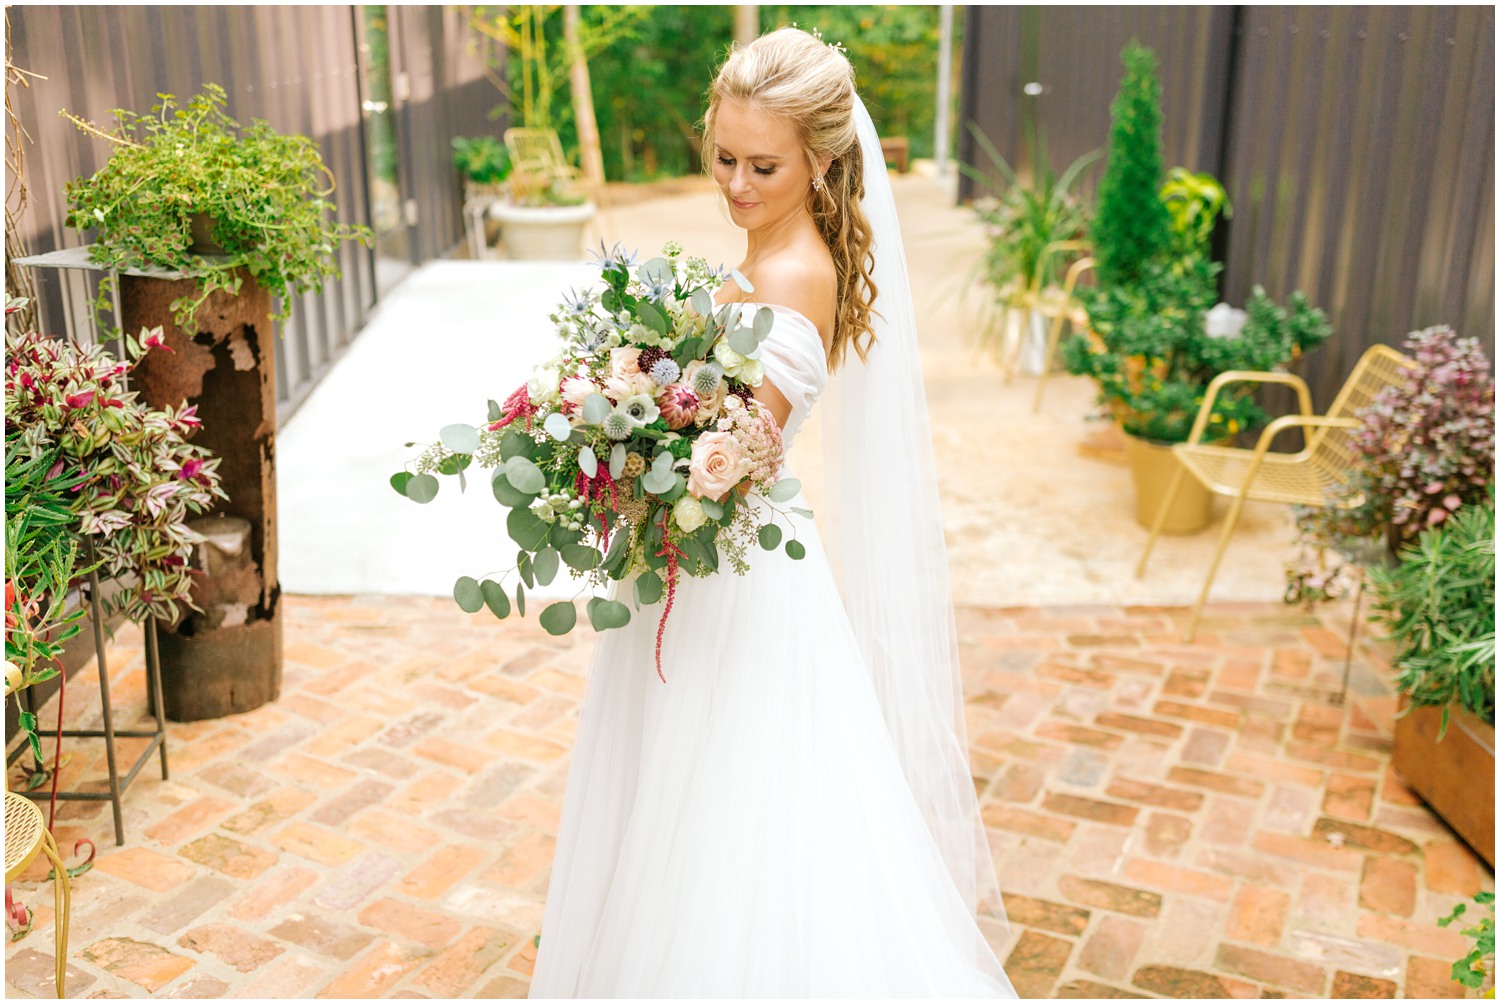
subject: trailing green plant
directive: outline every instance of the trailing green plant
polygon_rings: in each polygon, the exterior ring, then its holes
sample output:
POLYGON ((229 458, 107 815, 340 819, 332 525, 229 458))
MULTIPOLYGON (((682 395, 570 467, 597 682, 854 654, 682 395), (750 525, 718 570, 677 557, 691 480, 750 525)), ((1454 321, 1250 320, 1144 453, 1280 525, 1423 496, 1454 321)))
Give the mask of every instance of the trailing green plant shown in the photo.
POLYGON ((219 459, 187 439, 200 425, 195 406, 158 410, 146 406, 125 386, 131 370, 146 352, 163 347, 160 327, 122 338, 127 360, 118 360, 104 348, 27 332, 6 334, 5 421, 8 477, 12 465, 50 457, 49 481, 62 478, 69 487, 70 533, 91 538, 100 569, 123 586, 105 603, 106 613, 120 612, 136 623, 150 615, 176 621, 180 602, 191 606, 188 562, 192 545, 202 539, 185 525, 190 515, 205 511, 215 498, 225 498, 217 471, 219 459))
MULTIPOLYGON (((1218 374, 1232 370, 1269 370, 1282 367, 1324 342, 1331 332, 1323 313, 1294 292, 1285 309, 1275 303, 1256 285, 1246 306, 1246 321, 1237 333, 1216 337, 1209 335, 1205 318, 1216 297, 1214 280, 1221 266, 1195 254, 1172 262, 1152 262, 1135 284, 1101 287, 1086 298, 1093 335, 1078 335, 1063 344, 1063 358, 1070 373, 1092 377, 1098 388, 1098 400, 1131 435, 1162 442, 1186 442, 1209 385, 1218 374)), ((1268 420, 1246 386, 1229 386, 1217 396, 1204 438, 1225 441, 1268 420)))
POLYGON ((1103 287, 1131 284, 1146 278, 1149 267, 1172 246, 1169 212, 1159 196, 1163 180, 1160 97, 1155 54, 1133 42, 1121 53, 1126 72, 1111 108, 1112 124, 1106 164, 1097 193, 1097 204, 1090 231, 1099 284, 1103 287))
POLYGON ((508 150, 502 142, 493 136, 453 137, 454 164, 469 182, 480 185, 498 185, 505 182, 511 171, 511 164, 508 150))
MULTIPOLYGON (((1452 980, 1471 990, 1480 988, 1493 976, 1495 960, 1495 893, 1482 890, 1473 896, 1472 903, 1482 907, 1488 907, 1488 913, 1469 927, 1462 929, 1461 933, 1472 940, 1473 946, 1465 957, 1453 963, 1450 974, 1452 980)), ((1458 903, 1450 914, 1438 920, 1438 925, 1446 928, 1467 914, 1468 903, 1458 903)), ((1493 989, 1485 996, 1494 997, 1493 989)))
POLYGON ((105 165, 91 176, 67 184, 67 226, 97 234, 90 254, 95 262, 109 269, 156 267, 180 271, 196 280, 196 291, 171 303, 176 323, 188 328, 198 307, 215 291, 238 292, 245 272, 280 300, 275 320, 288 318, 293 294, 321 290, 324 281, 341 275, 335 251, 342 240, 372 241, 368 228, 335 222, 334 180, 311 138, 279 133, 261 119, 244 128, 225 112, 226 93, 218 84, 209 83, 181 108, 173 95, 163 93, 149 115, 114 109, 117 127, 109 132, 63 111, 80 129, 110 142, 114 149, 105 165), (207 223, 219 250, 212 254, 194 250, 194 216, 207 223))
POLYGON ((1392 568, 1372 567, 1369 573, 1374 592, 1376 615, 1399 647, 1394 661, 1397 688, 1409 695, 1412 706, 1438 706, 1444 708, 1440 736, 1447 729, 1450 705, 1457 703, 1493 726, 1494 722, 1495 654, 1495 513, 1492 487, 1487 502, 1463 506, 1445 521, 1426 530, 1401 550, 1398 563, 1392 568))
MULTIPOLYGON (((1031 183, 1024 183, 989 139, 971 122, 970 131, 1004 185, 998 196, 976 200, 973 207, 986 231, 988 242, 976 274, 1005 302, 1020 306, 1043 289, 1057 285, 1067 266, 1079 256, 1079 247, 1066 246, 1083 239, 1088 223, 1088 209, 1071 189, 1081 173, 1101 156, 1096 150, 1077 158, 1058 178, 1048 166, 1044 147, 1034 140, 1037 162, 1031 183)), ((993 188, 993 177, 963 163, 959 169, 982 185, 993 188)))
POLYGON ((1350 437, 1355 453, 1348 476, 1347 498, 1331 499, 1327 506, 1298 508, 1297 523, 1303 552, 1289 568, 1288 602, 1310 602, 1346 595, 1361 566, 1389 563, 1427 527, 1440 525, 1463 507, 1486 502, 1494 482, 1495 429, 1494 380, 1479 340, 1459 337, 1450 327, 1439 326, 1410 333, 1402 344, 1416 363, 1401 382, 1386 388, 1356 414, 1362 426, 1350 437), (1299 581, 1326 579, 1346 583, 1334 591, 1301 588, 1299 581), (1331 567, 1340 580, 1319 574, 1318 569, 1331 567))

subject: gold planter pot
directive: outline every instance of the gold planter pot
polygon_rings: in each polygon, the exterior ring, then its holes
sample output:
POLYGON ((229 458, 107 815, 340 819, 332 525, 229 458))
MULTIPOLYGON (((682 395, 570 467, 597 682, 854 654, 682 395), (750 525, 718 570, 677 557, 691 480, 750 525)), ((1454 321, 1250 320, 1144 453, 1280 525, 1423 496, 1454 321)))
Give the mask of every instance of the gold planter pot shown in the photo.
MULTIPOLYGON (((1180 462, 1169 447, 1145 440, 1127 433, 1124 437, 1126 458, 1132 470, 1136 495, 1136 519, 1139 525, 1149 530, 1152 526, 1180 462)), ((1198 532, 1208 525, 1211 517, 1213 494, 1194 477, 1190 475, 1183 478, 1182 485, 1161 529, 1164 534, 1183 535, 1198 532)))

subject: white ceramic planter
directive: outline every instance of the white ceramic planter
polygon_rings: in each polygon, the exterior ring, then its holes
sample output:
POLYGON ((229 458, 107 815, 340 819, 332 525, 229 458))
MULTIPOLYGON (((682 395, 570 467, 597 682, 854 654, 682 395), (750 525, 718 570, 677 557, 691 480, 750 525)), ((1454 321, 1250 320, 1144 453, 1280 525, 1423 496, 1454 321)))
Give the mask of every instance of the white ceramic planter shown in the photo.
POLYGON ((526 207, 505 203, 495 203, 490 210, 490 216, 501 224, 503 242, 511 258, 526 260, 579 260, 582 256, 582 240, 584 228, 596 211, 594 204, 586 202, 578 206, 546 207, 526 207))

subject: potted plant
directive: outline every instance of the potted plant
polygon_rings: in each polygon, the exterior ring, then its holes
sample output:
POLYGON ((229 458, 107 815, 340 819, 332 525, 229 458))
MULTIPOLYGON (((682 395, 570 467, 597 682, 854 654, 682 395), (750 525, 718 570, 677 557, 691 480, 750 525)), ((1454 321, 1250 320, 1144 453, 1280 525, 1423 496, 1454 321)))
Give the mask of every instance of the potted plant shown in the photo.
POLYGON ((114 148, 106 164, 91 176, 67 184, 68 226, 96 233, 91 255, 98 264, 110 269, 156 267, 179 271, 196 280, 196 292, 171 304, 177 324, 186 327, 199 307, 216 289, 236 293, 246 275, 280 300, 276 321, 290 316, 292 294, 320 290, 324 281, 341 275, 334 251, 342 240, 372 241, 367 227, 334 223, 333 180, 311 138, 278 133, 261 119, 244 128, 225 113, 226 95, 221 86, 211 83, 180 108, 173 95, 163 94, 148 116, 116 109, 117 128, 109 132, 63 111, 81 129, 110 142, 114 148))
POLYGON ((511 170, 509 154, 503 142, 493 136, 455 137, 452 141, 455 165, 463 176, 466 201, 480 201, 491 202, 507 197, 506 182, 511 170))
MULTIPOLYGON (((985 334, 998 328, 1003 332, 1001 348, 1008 369, 1018 353, 1020 371, 1037 376, 1050 361, 1045 359, 1045 315, 1068 309, 1067 298, 1059 287, 1061 276, 1083 251, 1088 218, 1087 209, 1071 190, 1080 173, 1101 156, 1096 150, 1079 157, 1058 178, 1048 167, 1044 147, 1034 139, 1038 162, 1031 183, 1023 182, 985 135, 971 124, 971 131, 1005 185, 999 196, 976 200, 973 207, 986 231, 987 247, 973 274, 991 288, 1003 314, 1000 325, 982 324, 985 334)), ((992 185, 992 178, 965 164, 959 168, 983 185, 992 185)))
POLYGON ((1395 567, 1370 569, 1377 615, 1398 647, 1394 661, 1403 709, 1396 722, 1392 764, 1403 780, 1493 866, 1494 860, 1495 512, 1492 498, 1483 504, 1466 504, 1403 548, 1395 567))
MULTIPOLYGON (((505 92, 511 97, 511 111, 520 119, 521 128, 537 140, 536 149, 510 149, 509 200, 492 203, 490 215, 500 222, 507 251, 516 259, 575 259, 581 256, 584 229, 597 210, 576 187, 577 172, 564 158, 553 128, 552 110, 559 83, 568 79, 574 53, 547 38, 547 22, 558 8, 535 5, 518 5, 506 8, 476 8, 471 17, 471 25, 478 34, 504 45, 510 57, 500 69, 506 74, 505 92)), ((584 54, 608 41, 608 28, 592 34, 580 47, 584 54)))
MULTIPOLYGON (((1325 340, 1331 331, 1322 312, 1310 306, 1300 293, 1292 293, 1288 308, 1279 307, 1257 285, 1241 316, 1214 306, 1220 265, 1212 261, 1207 245, 1216 219, 1228 209, 1222 188, 1211 178, 1178 170, 1163 184, 1161 165, 1159 93, 1153 53, 1134 44, 1125 50, 1126 76, 1112 108, 1113 122, 1108 159, 1090 232, 1098 287, 1084 296, 1091 331, 1064 344, 1064 361, 1070 373, 1092 377, 1098 388, 1098 404, 1122 429, 1136 485, 1136 520, 1150 527, 1178 462, 1169 445, 1187 440, 1209 384, 1218 374, 1232 370, 1269 370, 1283 368, 1325 340)), ((1246 387, 1232 387, 1217 397, 1209 424, 1210 436, 1223 442, 1268 420, 1246 387)), ((1192 478, 1162 529, 1169 534, 1201 530, 1210 517, 1212 495, 1192 478)))

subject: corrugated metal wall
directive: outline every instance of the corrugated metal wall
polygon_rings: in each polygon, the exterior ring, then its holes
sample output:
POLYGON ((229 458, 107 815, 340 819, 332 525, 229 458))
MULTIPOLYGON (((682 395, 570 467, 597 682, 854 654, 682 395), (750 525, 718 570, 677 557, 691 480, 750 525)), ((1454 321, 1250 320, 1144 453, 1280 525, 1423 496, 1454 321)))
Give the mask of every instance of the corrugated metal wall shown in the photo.
MULTIPOLYGON (((1492 7, 969 8, 966 30, 979 43, 966 46, 962 121, 975 120, 1012 163, 1028 161, 1022 142, 1028 115, 1040 121, 1054 169, 1108 142, 1109 108, 1122 72, 1118 53, 1132 37, 1156 50, 1162 79, 1165 162, 1214 173, 1229 191, 1235 212, 1216 237, 1226 299, 1240 304, 1257 283, 1280 299, 1299 287, 1330 314, 1336 336, 1304 366, 1319 404, 1326 406, 1362 349, 1376 342, 1397 345, 1408 331, 1442 322, 1494 342, 1494 11, 1492 7), (1028 97, 1022 88, 1033 80, 1044 85, 1041 95, 1028 97)), ((986 162, 970 137, 962 135, 960 158, 981 168, 986 162)), ((971 197, 976 186, 966 181, 960 193, 971 197)))
MULTIPOLYGON (((61 108, 109 126, 114 107, 147 112, 162 91, 187 99, 206 81, 219 82, 228 93, 228 113, 241 121, 263 117, 279 130, 313 137, 336 180, 339 221, 368 224, 370 213, 355 6, 46 6, 11 7, 11 61, 45 78, 12 92, 21 120, 33 142, 26 157, 30 203, 20 225, 31 254, 82 244, 87 236, 64 227, 66 182, 97 170, 109 153, 105 142, 85 136, 57 114, 61 108)), ((411 96, 398 111, 398 141, 408 166, 401 187, 419 208, 409 242, 414 263, 445 253, 461 241, 461 189, 448 146, 453 135, 497 130, 486 114, 501 99, 466 52, 465 20, 449 8, 400 8, 400 47, 412 77, 411 96)), ((346 243, 339 252, 343 279, 326 286, 322 295, 297 298, 278 353, 278 395, 285 407, 299 401, 358 331, 375 301, 374 260, 370 249, 346 243)), ((80 273, 38 274, 41 324, 49 331, 87 337, 92 333, 89 304, 97 281, 80 273)))

